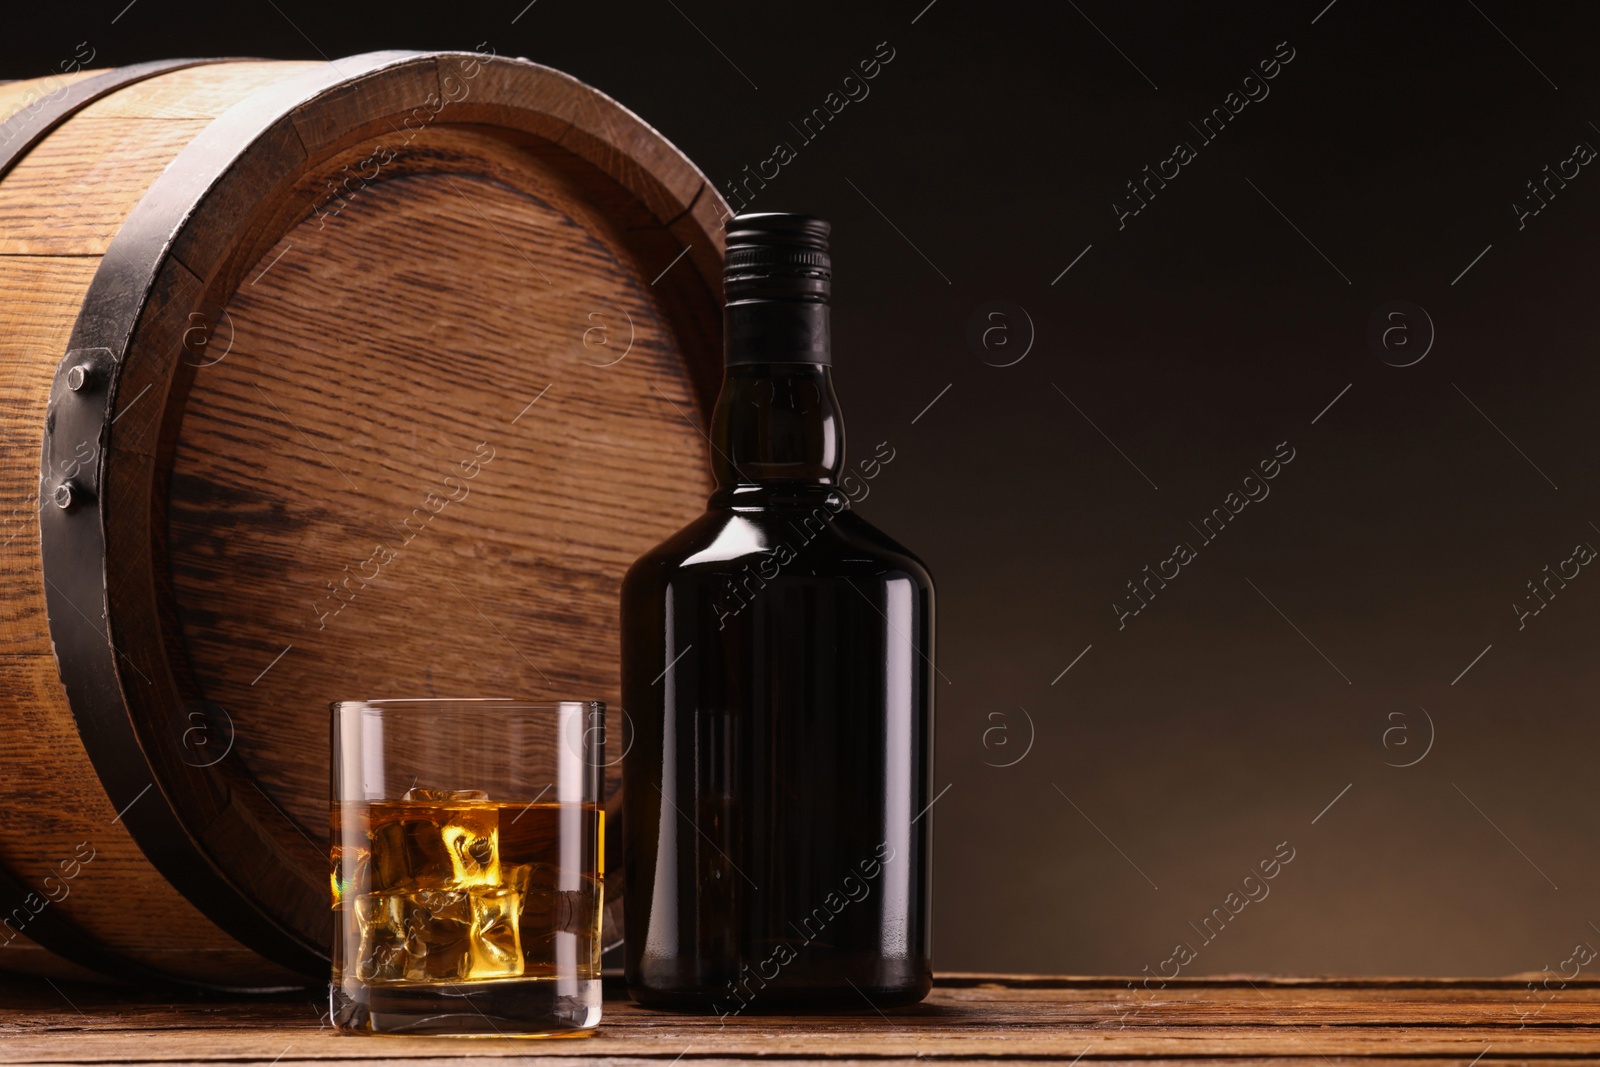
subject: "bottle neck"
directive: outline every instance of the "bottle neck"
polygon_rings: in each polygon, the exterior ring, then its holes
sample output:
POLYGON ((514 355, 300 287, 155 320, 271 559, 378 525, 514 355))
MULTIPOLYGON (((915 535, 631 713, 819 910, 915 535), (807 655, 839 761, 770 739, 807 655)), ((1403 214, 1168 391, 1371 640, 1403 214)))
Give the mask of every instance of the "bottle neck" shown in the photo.
POLYGON ((735 362, 727 366, 711 422, 711 465, 718 487, 711 500, 714 506, 779 504, 787 501, 804 502, 832 494, 844 467, 844 430, 829 365, 805 362, 735 362))

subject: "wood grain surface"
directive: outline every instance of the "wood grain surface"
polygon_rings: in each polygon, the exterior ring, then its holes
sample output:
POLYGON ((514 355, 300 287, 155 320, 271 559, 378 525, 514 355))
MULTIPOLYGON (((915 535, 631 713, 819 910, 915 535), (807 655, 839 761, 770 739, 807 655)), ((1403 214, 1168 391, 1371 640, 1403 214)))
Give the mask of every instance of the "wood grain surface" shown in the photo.
MULTIPOLYGON (((123 87, 74 113, 0 178, 0 504, 8 518, 0 542, 0 759, 23 768, 0 784, 0 862, 28 889, 85 840, 97 857, 50 913, 131 959, 206 983, 275 985, 291 980, 234 939, 316 972, 314 953, 327 944, 327 704, 334 699, 410 695, 539 695, 617 701, 616 591, 631 559, 698 512, 710 485, 700 427, 720 369, 720 201, 700 173, 646 124, 580 81, 526 62, 457 54, 384 53, 327 64, 233 60, 174 71, 123 87), (98 465, 105 589, 81 588, 72 619, 46 619, 37 516, 40 452, 51 378, 100 272, 140 298, 113 304, 127 344, 116 367, 111 427, 83 462, 98 465), (117 676, 124 707, 69 707, 59 681, 53 626, 93 627, 117 676)), ((43 922, 0 965, 39 969, 43 922)), ((6 85, 0 112, 59 84, 6 85)), ((81 320, 110 321, 103 306, 81 320)))
POLYGON ((232 1062, 289 1065, 343 1061, 425 1064, 494 1059, 531 1063, 650 1063, 764 1060, 884 1064, 934 1059, 983 1061, 1010 1056, 1052 1062, 1273 1063, 1334 1064, 1374 1058, 1388 1063, 1594 1063, 1600 1056, 1600 982, 1581 980, 1543 992, 1544 1002, 1533 999, 1525 978, 1484 981, 1411 979, 1333 980, 1238 977, 1173 981, 1164 990, 1134 993, 1125 979, 947 975, 939 979, 929 1000, 915 1008, 881 1011, 864 1002, 856 1012, 806 1017, 750 1015, 720 1019, 645 1012, 609 985, 603 1020, 592 1036, 561 1041, 338 1036, 328 1029, 321 997, 153 1003, 89 988, 40 984, 3 991, 0 1010, 0 1064, 112 1062, 131 1057, 154 1063, 232 1062))
POLYGON ((40 655, 48 652, 48 634, 43 587, 39 579, 39 454, 46 405, 55 368, 53 360, 40 358, 40 352, 65 352, 80 303, 98 264, 98 259, 71 257, 16 257, 0 255, 0 289, 7 305, 7 329, 0 331, 0 454, 12 461, 0 463, 0 604, 0 655, 40 655))
POLYGON ((668 324, 602 219, 495 139, 468 132, 428 131, 417 144, 428 163, 365 191, 325 228, 310 220, 286 235, 274 264, 229 301, 226 358, 197 371, 173 461, 168 504, 174 598, 197 679, 208 698, 229 708, 240 758, 280 806, 317 840, 327 833, 326 699, 383 696, 525 696, 542 699, 601 699, 618 708, 617 580, 668 524, 688 522, 702 502, 682 489, 703 474, 663 469, 660 457, 694 457, 703 440, 677 410, 693 411, 668 324), (610 332, 613 346, 583 343, 610 332))
POLYGON ((33 79, 26 79, 0 84, 0 122, 8 119, 25 109, 35 110, 46 106, 58 97, 74 83, 104 73, 104 70, 94 69, 55 74, 33 79))
MULTIPOLYGON (((9 460, 0 466, 0 707, 7 709, 7 725, 0 734, 0 861, 37 893, 67 894, 49 906, 110 947, 144 963, 225 980, 254 964, 253 956, 207 920, 168 883, 150 875, 147 861, 93 773, 69 711, 64 708, 49 636, 39 571, 39 448, 54 361, 40 355, 65 352, 76 313, 99 261, 93 257, 0 256, 0 291, 6 295, 8 329, 0 332, 0 454, 9 460), (61 882, 61 863, 72 863, 85 843, 92 858, 69 884, 61 882), (183 930, 181 939, 164 934, 168 928, 183 930)), ((50 955, 26 936, 34 921, 9 914, 8 938, 0 947, 0 968, 78 978, 84 970, 50 955)))

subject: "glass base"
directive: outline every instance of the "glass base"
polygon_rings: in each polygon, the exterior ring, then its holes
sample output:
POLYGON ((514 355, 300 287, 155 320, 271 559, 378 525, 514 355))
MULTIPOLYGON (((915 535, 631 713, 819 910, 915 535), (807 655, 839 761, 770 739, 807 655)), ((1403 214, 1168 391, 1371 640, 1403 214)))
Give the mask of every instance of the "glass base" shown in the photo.
POLYGON ((334 1026, 342 1032, 428 1035, 517 1036, 568 1036, 592 1029, 601 1020, 601 979, 534 978, 454 983, 370 985, 354 980, 336 981, 330 985, 331 1016, 334 1026))

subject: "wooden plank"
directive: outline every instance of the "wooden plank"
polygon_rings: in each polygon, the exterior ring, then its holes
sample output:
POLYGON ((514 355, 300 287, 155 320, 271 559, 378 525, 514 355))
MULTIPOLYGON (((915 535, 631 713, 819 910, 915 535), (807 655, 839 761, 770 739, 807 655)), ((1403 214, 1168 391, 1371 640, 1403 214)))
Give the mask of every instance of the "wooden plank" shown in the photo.
POLYGON ((444 1038, 345 1038, 328 1029, 320 993, 251 1001, 142 1002, 126 991, 35 984, 0 991, 0 1063, 116 1062, 131 1057, 159 1063, 214 1062, 309 1063, 336 1060, 410 1064, 457 1062, 467 1057, 570 1064, 591 1059, 661 1065, 681 1061, 769 1058, 837 1063, 928 1060, 992 1060, 1006 1055, 1067 1061, 1273 1062, 1306 1064, 1380 1056, 1389 1064, 1442 1058, 1493 1065, 1536 1057, 1543 1063, 1600 1061, 1600 983, 1583 979, 1551 992, 1538 1017, 1519 1017, 1536 1006, 1523 979, 1469 982, 1235 979, 1175 982, 1149 1002, 1141 1002, 1120 979, 1075 980, 964 976, 939 982, 927 1003, 882 1013, 864 1003, 859 1011, 808 1017, 746 1015, 726 1018, 669 1015, 639 1009, 611 988, 599 1032, 583 1040, 542 1042, 482 1039, 466 1043, 444 1038))
MULTIPOLYGON (((0 466, 0 653, 50 654, 50 647, 39 558, 39 465, 49 392, 56 365, 65 353, 82 298, 100 261, 94 258, 0 257, 0 291, 6 294, 6 329, 0 332, 0 454, 7 458, 0 466)), ((87 462, 96 445, 88 442, 82 457, 87 462)))
POLYGON ((148 123, 137 138, 129 138, 127 120, 114 117, 87 118, 80 115, 32 149, 0 183, 0 255, 102 255, 131 209, 177 153, 206 125, 206 120, 175 120, 148 123))
POLYGON ((262 971, 266 966, 208 921, 166 881, 141 876, 147 861, 94 774, 70 716, 61 711, 55 659, 45 656, 0 656, 0 708, 6 709, 12 729, 0 732, 0 761, 8 794, 29 797, 30 804, 0 803, 0 862, 36 894, 23 911, 0 916, 10 924, 0 928, 0 968, 23 964, 8 957, 14 932, 26 938, 36 916, 49 909, 112 948, 153 967, 179 965, 185 972, 227 983, 246 970, 262 971))
POLYGON ((22 110, 46 106, 74 82, 105 73, 105 68, 47 75, 36 79, 21 80, 0 85, 0 122, 7 120, 22 110))
POLYGON ((257 89, 270 86, 299 71, 328 65, 312 61, 296 62, 267 60, 233 63, 224 66, 207 65, 183 69, 135 83, 86 107, 81 113, 82 118, 153 119, 213 119, 257 89))

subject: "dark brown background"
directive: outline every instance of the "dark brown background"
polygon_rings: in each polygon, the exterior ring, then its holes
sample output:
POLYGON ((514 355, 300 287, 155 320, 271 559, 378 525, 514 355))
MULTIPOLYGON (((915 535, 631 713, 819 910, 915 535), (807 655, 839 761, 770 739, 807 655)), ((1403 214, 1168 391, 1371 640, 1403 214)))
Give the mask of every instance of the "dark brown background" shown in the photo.
MULTIPOLYGON (((928 560, 940 586, 938 764, 936 953, 941 968, 1154 973, 1181 940, 1197 952, 1184 972, 1496 974, 1558 965, 1580 939, 1600 944, 1594 791, 1600 579, 1587 568, 1520 632, 1513 608, 1530 580, 1600 537, 1593 279, 1600 270, 1600 166, 1591 163, 1519 231, 1511 203, 1580 141, 1599 146, 1594 7, 1485 0, 1397 6, 1350 0, 1245 5, 1001 4, 956 0, 758 5, 706 0, 436 4, 119 1, 33 7, 0 38, 0 72, 43 76, 88 42, 101 66, 190 53, 333 58, 378 47, 489 48, 563 68, 619 98, 680 146, 720 185, 788 140, 799 152, 750 206, 821 213, 835 222, 837 379, 857 456, 886 440, 897 450, 861 510, 928 560), (1437 337, 1422 362, 1396 369, 1367 341, 1373 312, 1397 299, 1424 307, 1437 337), (1284 440, 1296 458, 1212 545, 1190 528, 1284 440), (1210 146, 1189 129, 1285 40, 1296 57, 1210 146), (885 40, 896 57, 809 145, 790 129, 885 40), (1285 840, 1296 858, 1213 942, 1192 929, 1285 840), (1199 548, 1196 560, 1121 631, 1111 603, 1182 539, 1199 548), (1198 157, 1119 231, 1111 203, 1184 139, 1198 157), (1014 309, 990 351, 969 344, 969 320, 993 299, 1024 309, 1036 336, 1020 363, 1028 327, 1014 309)), ((1412 312, 1404 334, 1421 352, 1428 327, 1412 312)))

